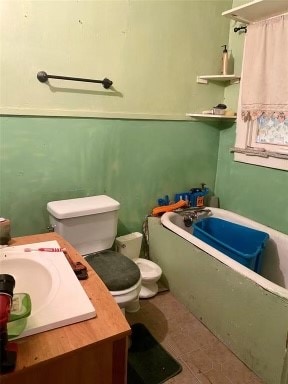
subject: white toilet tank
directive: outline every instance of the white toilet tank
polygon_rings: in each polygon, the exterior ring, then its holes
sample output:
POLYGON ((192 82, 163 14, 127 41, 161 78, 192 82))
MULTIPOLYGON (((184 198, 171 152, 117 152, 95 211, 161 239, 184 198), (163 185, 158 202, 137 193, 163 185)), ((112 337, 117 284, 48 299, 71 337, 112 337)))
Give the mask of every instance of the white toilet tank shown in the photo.
POLYGON ((118 252, 126 256, 132 260, 139 258, 140 254, 141 247, 143 235, 142 234, 138 232, 134 232, 123 236, 117 237, 115 242, 116 244, 117 252, 118 252))
POLYGON ((105 195, 95 196, 48 202, 47 207, 49 214, 50 223, 54 230, 58 233, 72 245, 82 256, 87 254, 111 248, 115 239, 117 233, 118 211, 121 205, 117 201, 105 195))

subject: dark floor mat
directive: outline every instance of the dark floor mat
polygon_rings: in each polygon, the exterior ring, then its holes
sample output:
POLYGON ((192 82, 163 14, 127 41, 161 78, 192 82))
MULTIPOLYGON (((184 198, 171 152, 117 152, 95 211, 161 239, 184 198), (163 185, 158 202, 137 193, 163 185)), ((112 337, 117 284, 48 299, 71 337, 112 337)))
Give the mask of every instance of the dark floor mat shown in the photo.
POLYGON ((128 379, 127 384, 158 384, 163 383, 170 378, 181 372, 182 368, 180 364, 158 343, 143 324, 138 323, 131 326, 132 331, 131 342, 131 346, 128 352, 128 379))

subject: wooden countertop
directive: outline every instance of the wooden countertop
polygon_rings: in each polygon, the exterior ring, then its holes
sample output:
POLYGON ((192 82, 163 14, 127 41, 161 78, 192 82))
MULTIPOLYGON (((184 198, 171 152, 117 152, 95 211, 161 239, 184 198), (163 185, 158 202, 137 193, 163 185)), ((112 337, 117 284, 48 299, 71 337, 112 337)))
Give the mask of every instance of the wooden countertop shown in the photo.
POLYGON ((58 241, 59 245, 66 248, 72 260, 75 262, 79 261, 86 265, 88 272, 88 279, 80 281, 83 287, 96 310, 96 318, 77 323, 34 335, 23 338, 16 341, 18 345, 17 364, 14 372, 18 372, 26 368, 61 356, 79 349, 91 346, 109 340, 117 340, 125 338, 130 332, 130 327, 120 309, 115 301, 102 281, 81 255, 66 241, 56 233, 49 233, 20 237, 12 239, 9 245, 15 246, 20 245, 54 240, 58 241))

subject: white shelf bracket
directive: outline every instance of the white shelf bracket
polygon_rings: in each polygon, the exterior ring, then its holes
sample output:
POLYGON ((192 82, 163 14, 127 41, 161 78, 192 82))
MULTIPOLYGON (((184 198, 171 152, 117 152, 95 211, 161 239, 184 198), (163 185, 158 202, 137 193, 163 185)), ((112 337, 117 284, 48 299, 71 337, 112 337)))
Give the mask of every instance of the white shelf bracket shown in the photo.
POLYGON ((236 84, 240 83, 240 78, 234 78, 236 79, 231 79, 230 82, 231 86, 232 84, 236 84))
POLYGON ((202 84, 208 84, 208 80, 206 79, 201 78, 201 76, 197 76, 196 81, 197 83, 202 84))

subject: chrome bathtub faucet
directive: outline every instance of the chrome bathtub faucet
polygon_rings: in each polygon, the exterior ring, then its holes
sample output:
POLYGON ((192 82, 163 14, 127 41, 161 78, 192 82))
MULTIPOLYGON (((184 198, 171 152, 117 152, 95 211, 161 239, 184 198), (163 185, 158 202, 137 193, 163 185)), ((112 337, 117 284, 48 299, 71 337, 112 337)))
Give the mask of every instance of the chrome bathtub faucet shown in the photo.
POLYGON ((197 209, 193 209, 188 212, 184 212, 184 216, 183 220, 186 227, 190 227, 193 223, 195 221, 203 217, 204 217, 208 216, 212 214, 211 210, 206 208, 195 208, 197 209))

